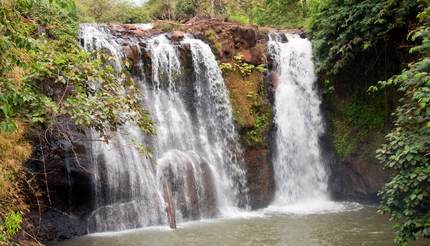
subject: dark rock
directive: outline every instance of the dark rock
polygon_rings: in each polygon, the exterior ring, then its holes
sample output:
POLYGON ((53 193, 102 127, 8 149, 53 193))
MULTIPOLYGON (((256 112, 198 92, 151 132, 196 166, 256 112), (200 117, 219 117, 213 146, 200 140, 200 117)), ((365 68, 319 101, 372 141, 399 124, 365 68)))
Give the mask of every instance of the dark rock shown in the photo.
POLYGON ((333 199, 343 201, 356 201, 368 203, 373 203, 378 201, 377 193, 387 181, 389 177, 389 173, 383 170, 382 165, 380 165, 374 156, 369 155, 366 159, 353 155, 345 160, 340 159, 335 153, 333 145, 333 141, 329 136, 327 132, 320 140, 324 160, 326 161, 329 174, 328 189, 333 199))
POLYGON ((271 163, 269 159, 268 151, 264 149, 254 149, 252 150, 246 150, 244 154, 247 172, 247 177, 249 192, 250 204, 253 209, 257 209, 266 207, 272 201, 274 194, 274 187, 275 189, 273 168, 271 163))
MULTIPOLYGON (((43 215, 40 219, 40 229, 38 237, 44 241, 60 241, 65 240, 84 235, 88 232, 86 230, 87 226, 85 220, 82 219, 76 216, 70 215, 58 210, 54 209, 47 209, 43 211, 43 215)), ((35 225, 39 225, 39 218, 37 214, 33 212, 31 216, 33 220, 35 225)))
POLYGON ((331 192, 333 199, 340 200, 349 200, 365 202, 377 202, 378 198, 377 193, 387 181, 389 176, 387 172, 382 169, 382 166, 375 165, 375 163, 366 163, 356 159, 351 158, 343 162, 336 162, 336 164, 332 166, 329 182, 329 189, 331 192))

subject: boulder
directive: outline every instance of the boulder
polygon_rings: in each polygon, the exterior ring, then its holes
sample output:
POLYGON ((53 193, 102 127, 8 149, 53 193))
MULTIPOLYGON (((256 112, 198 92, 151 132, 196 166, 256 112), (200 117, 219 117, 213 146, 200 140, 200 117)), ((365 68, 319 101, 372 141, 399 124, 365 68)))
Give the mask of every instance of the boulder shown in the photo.
POLYGON ((185 36, 185 34, 181 31, 174 31, 170 33, 167 36, 167 38, 173 42, 179 42, 183 40, 185 36))

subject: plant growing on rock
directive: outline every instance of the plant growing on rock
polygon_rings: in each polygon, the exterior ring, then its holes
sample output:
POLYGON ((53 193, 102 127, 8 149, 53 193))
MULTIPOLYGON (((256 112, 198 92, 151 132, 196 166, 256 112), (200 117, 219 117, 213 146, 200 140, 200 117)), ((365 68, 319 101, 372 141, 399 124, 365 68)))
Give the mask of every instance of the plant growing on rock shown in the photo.
POLYGON ((257 66, 248 63, 244 61, 243 56, 243 55, 239 53, 239 54, 233 57, 233 62, 229 63, 222 63, 220 64, 220 68, 223 72, 236 71, 241 72, 239 73, 243 76, 241 77, 246 77, 250 75, 252 72, 256 71, 262 73, 266 72, 265 64, 261 64, 257 66))
POLYGON ((272 112, 271 107, 267 101, 266 89, 264 85, 264 77, 263 75, 266 70, 265 64, 255 66, 244 61, 242 54, 239 53, 233 57, 232 62, 219 64, 220 68, 223 72, 226 83, 229 88, 234 113, 233 115, 236 122, 242 130, 242 143, 246 146, 253 148, 260 147, 265 145, 265 138, 269 129, 271 121, 271 116, 272 112))

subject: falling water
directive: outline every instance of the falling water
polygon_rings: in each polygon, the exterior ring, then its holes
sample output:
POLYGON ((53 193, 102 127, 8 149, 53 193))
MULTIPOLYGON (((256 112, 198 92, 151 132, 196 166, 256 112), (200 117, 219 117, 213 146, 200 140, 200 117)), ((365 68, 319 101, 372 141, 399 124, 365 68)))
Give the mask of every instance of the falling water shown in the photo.
POLYGON ((302 206, 318 206, 319 201, 328 201, 327 188, 327 175, 321 155, 319 145, 319 138, 323 132, 323 125, 320 110, 320 101, 316 87, 316 77, 314 73, 314 65, 312 61, 312 50, 310 40, 300 38, 299 35, 271 34, 269 44, 269 52, 274 62, 274 82, 276 90, 275 101, 276 145, 276 149, 273 162, 275 173, 276 191, 273 206, 287 206, 298 203, 302 206))
POLYGON ((219 207, 228 209, 238 205, 240 196, 247 204, 247 191, 246 186, 245 173, 241 166, 242 159, 241 158, 242 154, 238 140, 238 136, 233 123, 233 117, 232 108, 227 90, 222 75, 215 58, 209 46, 200 40, 187 38, 182 42, 190 46, 192 55, 194 76, 194 93, 197 115, 198 135, 205 158, 211 163, 215 169, 218 176, 217 189, 220 202, 219 207))
MULTIPOLYGON (((132 37, 118 38, 111 34, 106 26, 85 24, 81 26, 80 34, 82 46, 88 50, 101 50, 113 55, 112 65, 118 70, 122 69, 126 46, 137 50, 138 57, 134 67, 135 80, 142 92, 142 105, 149 111, 156 126, 156 135, 147 137, 132 123, 112 134, 112 138, 108 144, 97 141, 91 143, 95 181, 95 208, 88 219, 88 232, 114 231, 159 224, 167 224, 170 220, 165 211, 174 206, 174 216, 178 222, 216 216, 223 216, 237 206, 246 204, 245 174, 241 166, 241 151, 232 118, 232 112, 227 90, 214 56, 208 46, 202 42, 189 37, 180 43, 172 44, 163 34, 147 40, 132 37), (152 159, 148 159, 138 151, 135 144, 143 144, 153 149, 152 159), (192 75, 185 72, 187 64, 182 64, 189 56, 191 60, 192 75), (143 52, 149 54, 150 59, 144 60, 143 52)), ((93 138, 97 137, 96 132, 90 132, 93 138)))

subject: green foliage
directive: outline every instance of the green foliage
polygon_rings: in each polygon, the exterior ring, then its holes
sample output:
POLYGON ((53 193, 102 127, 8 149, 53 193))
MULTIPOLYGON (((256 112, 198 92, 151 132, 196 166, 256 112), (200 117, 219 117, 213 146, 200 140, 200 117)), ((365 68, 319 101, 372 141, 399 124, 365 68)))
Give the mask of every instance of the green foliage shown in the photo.
MULTIPOLYGON (((399 34, 404 33, 407 28, 412 16, 416 16, 418 5, 416 1, 406 0, 375 0, 353 1, 326 0, 324 1, 313 3, 309 24, 310 29, 315 48, 315 52, 320 62, 318 69, 318 73, 331 76, 337 74, 348 65, 353 63, 355 58, 360 54, 368 50, 377 49, 378 46, 386 42, 392 37, 399 38, 399 34)), ((369 62, 367 65, 372 66, 369 62)))
POLYGON ((55 124, 56 119, 61 116, 68 116, 78 125, 89 127, 93 127, 103 134, 107 130, 114 130, 120 125, 130 120, 136 122, 145 129, 151 131, 151 124, 147 115, 140 107, 137 90, 128 76, 124 74, 120 81, 111 66, 103 65, 100 59, 94 59, 96 55, 104 60, 109 59, 101 54, 90 54, 82 50, 76 42, 77 28, 75 9, 64 9, 60 6, 75 6, 71 4, 67 5, 67 0, 61 0, 62 5, 57 5, 55 1, 41 0, 37 1, 29 0, 12 1, 8 0, 2 0, 3 5, 0 11, 0 30, 2 34, 0 40, 1 59, 0 96, 1 107, 0 116, 0 125, 3 131, 14 131, 13 118, 20 117, 24 122, 32 124, 36 123, 55 124), (122 93, 123 86, 127 94, 122 93))
POLYGON ((132 1, 128 0, 74 0, 76 1, 78 17, 80 22, 104 22, 127 23, 141 23, 149 21, 148 10, 142 6, 136 6, 132 1))
POLYGON ((344 160, 350 155, 351 155, 356 147, 357 144, 354 138, 351 137, 351 131, 344 124, 343 126, 341 122, 336 124, 336 132, 334 140, 334 145, 336 152, 341 159, 344 160))
POLYGON ((5 217, 3 222, 0 221, 0 243, 2 242, 6 243, 10 241, 15 234, 21 229, 21 225, 23 218, 22 219, 22 214, 20 212, 16 212, 10 211, 5 217))
POLYGON ((248 14, 247 16, 246 10, 250 7, 246 7, 242 6, 239 8, 234 8, 234 6, 228 6, 227 9, 227 14, 229 21, 237 22, 243 25, 246 25, 251 24, 251 18, 248 14))
POLYGON ((230 21, 237 22, 244 25, 251 24, 268 25, 294 28, 303 27, 307 16, 308 6, 319 0, 306 1, 300 0, 210 0, 169 0, 165 1, 149 0, 144 7, 148 16, 152 19, 172 20, 181 22, 186 21, 195 16, 216 17, 226 18, 230 21))
POLYGON ((336 106, 334 112, 328 117, 331 121, 331 125, 334 142, 334 146, 337 153, 344 160, 352 154, 358 154, 358 152, 363 152, 361 147, 365 146, 372 149, 374 147, 368 144, 374 139, 377 132, 384 132, 386 116, 387 112, 384 108, 384 98, 380 96, 365 97, 356 95, 351 97, 349 100, 333 102, 336 106))
POLYGON ((78 27, 77 18, 77 8, 73 0, 0 0, 0 153, 0 222, 0 238, 8 242, 20 228, 22 217, 28 210, 25 200, 24 187, 27 182, 23 165, 31 153, 31 147, 24 139, 26 133, 39 132, 60 123, 60 119, 69 118, 78 126, 97 129, 103 137, 107 137, 109 131, 115 130, 126 122, 134 122, 150 133, 154 129, 148 115, 141 107, 139 94, 129 74, 116 72, 109 64, 110 57, 98 52, 90 53, 84 51, 76 41, 78 27))
MULTIPOLYGON (((392 219, 398 222, 395 228, 397 235, 395 241, 396 245, 406 245, 408 240, 414 240, 418 238, 430 238, 430 52, 429 45, 430 33, 428 27, 430 20, 429 15, 430 7, 427 7, 419 16, 422 26, 410 34, 411 40, 420 43, 414 47, 410 51, 419 55, 418 61, 409 65, 401 74, 397 75, 386 81, 380 82, 378 87, 372 87, 371 90, 379 90, 394 86, 403 94, 399 105, 394 114, 395 118, 395 127, 386 137, 386 143, 377 152, 377 156, 386 168, 393 171, 394 175, 380 193, 381 200, 380 213, 389 214, 392 219)), ((429 6, 429 2, 425 4, 429 6)))
POLYGON ((229 90, 233 108, 233 117, 236 123, 241 129, 241 140, 244 145, 251 148, 263 147, 267 144, 266 137, 271 124, 272 114, 272 108, 267 99, 266 89, 263 82, 264 78, 263 74, 266 70, 265 63, 257 66, 246 63, 243 59, 243 57, 240 53, 232 58, 232 62, 228 63, 220 63, 220 68, 223 72, 229 90))
MULTIPOLYGON (((402 73, 369 88, 369 91, 384 91, 385 102, 388 106, 391 97, 387 97, 390 87, 396 87, 401 97, 398 107, 394 113, 394 127, 386 137, 386 142, 377 152, 377 157, 394 175, 380 193, 381 201, 380 211, 389 215, 399 223, 395 227, 397 234, 395 244, 405 245, 409 239, 430 238, 430 104, 430 52, 429 9, 422 6, 428 6, 429 1, 391 0, 374 0, 352 1, 325 0, 312 4, 308 12, 311 16, 309 24, 317 58, 320 60, 318 71, 320 75, 337 83, 332 84, 336 89, 346 87, 338 82, 366 84, 379 77, 384 79, 391 76, 396 69, 387 70, 365 61, 376 61, 382 57, 389 57, 395 50, 401 54, 396 59, 387 62, 397 63, 414 60, 402 73), (424 10, 418 16, 422 25, 409 35, 410 40, 415 46, 410 51, 410 56, 403 52, 401 46, 407 47, 408 27, 416 25, 415 17, 420 10, 424 10), (363 75, 354 76, 353 70, 359 70, 363 75)), ((353 103, 338 112, 335 119, 338 137, 335 141, 336 148, 341 156, 349 155, 356 146, 364 145, 360 137, 375 131, 366 126, 380 126, 384 118, 378 110, 364 110, 362 106, 369 107, 366 103, 355 104, 353 103)), ((349 88, 363 88, 360 84, 349 88)), ((365 97, 362 101, 367 102, 365 97)))
POLYGON ((255 119, 255 123, 252 128, 245 133, 244 137, 244 141, 246 146, 254 147, 265 146, 266 144, 265 139, 266 141, 266 136, 270 127, 272 114, 271 108, 257 101, 257 103, 253 105, 252 113, 255 119))
POLYGON ((254 7, 251 11, 252 19, 254 23, 261 25, 268 25, 281 27, 288 28, 299 28, 304 26, 305 21, 307 14, 307 5, 306 1, 294 0, 266 0, 258 7, 254 7))
POLYGON ((182 20, 190 19, 190 18, 194 17, 197 13, 198 8, 199 4, 199 1, 195 0, 181 0, 176 2, 176 18, 182 20))
POLYGON ((263 73, 266 71, 265 64, 261 64, 257 66, 244 62, 243 57, 243 55, 239 53, 239 54, 233 57, 233 62, 231 63, 222 63, 219 65, 220 69, 224 72, 234 71, 238 71, 243 76, 241 77, 246 77, 250 75, 252 72, 257 71, 261 73, 263 73))

